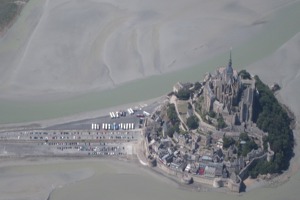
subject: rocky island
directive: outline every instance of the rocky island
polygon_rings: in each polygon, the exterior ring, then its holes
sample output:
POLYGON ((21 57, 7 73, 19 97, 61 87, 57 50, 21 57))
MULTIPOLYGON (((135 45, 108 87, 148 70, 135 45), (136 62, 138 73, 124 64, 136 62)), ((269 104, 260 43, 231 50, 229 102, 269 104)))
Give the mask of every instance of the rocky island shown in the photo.
POLYGON ((220 67, 212 74, 208 73, 202 82, 190 83, 177 83, 163 105, 158 108, 146 122, 145 127, 145 147, 150 166, 156 166, 168 174, 174 175, 187 184, 194 182, 208 184, 214 187, 226 187, 235 193, 242 190, 243 181, 248 177, 256 178, 260 174, 266 174, 270 177, 287 169, 289 165, 289 161, 293 155, 293 136, 290 124, 292 116, 289 117, 287 112, 277 101, 271 89, 260 81, 259 77, 250 75, 247 71, 243 70, 239 72, 232 68, 231 51, 227 67, 220 67))

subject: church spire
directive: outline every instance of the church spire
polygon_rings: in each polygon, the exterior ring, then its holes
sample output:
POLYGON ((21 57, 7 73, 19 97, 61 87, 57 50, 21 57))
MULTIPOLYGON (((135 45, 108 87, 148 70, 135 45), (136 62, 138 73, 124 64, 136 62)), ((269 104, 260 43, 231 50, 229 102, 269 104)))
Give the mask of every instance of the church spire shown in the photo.
POLYGON ((232 52, 231 54, 232 49, 230 49, 230 54, 228 66, 226 68, 224 76, 225 74, 225 81, 228 82, 230 82, 228 81, 232 78, 233 74, 232 61, 232 52))
POLYGON ((230 56, 229 60, 228 67, 232 68, 232 48, 230 48, 230 56))

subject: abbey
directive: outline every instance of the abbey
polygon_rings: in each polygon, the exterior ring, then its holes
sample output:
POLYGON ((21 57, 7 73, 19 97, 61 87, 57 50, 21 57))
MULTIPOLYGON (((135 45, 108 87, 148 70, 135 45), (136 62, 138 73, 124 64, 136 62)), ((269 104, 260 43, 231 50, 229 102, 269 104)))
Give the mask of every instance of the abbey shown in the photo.
POLYGON ((213 75, 209 74, 206 76, 204 84, 204 106, 203 104, 204 111, 209 112, 213 111, 218 114, 221 114, 228 125, 238 125, 242 123, 249 124, 252 120, 253 104, 255 92, 255 80, 252 78, 244 79, 237 71, 232 68, 232 64, 231 51, 228 65, 225 67, 218 68, 213 75))

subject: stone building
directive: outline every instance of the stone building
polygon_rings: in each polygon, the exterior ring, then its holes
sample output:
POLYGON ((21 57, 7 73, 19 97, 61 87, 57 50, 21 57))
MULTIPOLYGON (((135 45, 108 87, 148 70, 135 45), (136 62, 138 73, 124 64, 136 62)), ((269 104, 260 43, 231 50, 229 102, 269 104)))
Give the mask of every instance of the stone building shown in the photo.
POLYGON ((232 125, 236 125, 244 122, 245 123, 252 121, 252 115, 253 105, 255 90, 255 80, 244 80, 238 75, 238 71, 234 70, 232 67, 231 51, 229 61, 227 67, 222 67, 216 70, 216 74, 208 76, 208 77, 205 83, 203 92, 204 98, 203 107, 205 112, 213 111, 218 114, 222 114, 227 124, 232 125))

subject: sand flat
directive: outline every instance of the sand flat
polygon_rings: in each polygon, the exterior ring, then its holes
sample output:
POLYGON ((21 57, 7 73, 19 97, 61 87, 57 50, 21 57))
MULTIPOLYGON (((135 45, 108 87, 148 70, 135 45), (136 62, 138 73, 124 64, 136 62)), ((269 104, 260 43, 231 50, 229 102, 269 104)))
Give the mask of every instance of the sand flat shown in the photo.
MULTIPOLYGON (((226 50, 237 43, 244 42, 268 23, 268 15, 273 12, 294 1, 277 0, 255 1, 240 1, 226 0, 221 3, 191 0, 185 1, 136 1, 96 1, 73 1, 55 0, 47 1, 30 0, 18 21, 0 40, 0 96, 19 98, 23 95, 36 96, 50 91, 54 92, 77 92, 101 88, 115 87, 127 81, 148 76, 154 74, 166 73, 176 69, 188 67, 226 50)), ((250 72, 259 75, 265 83, 272 84, 274 80, 282 86, 282 90, 277 94, 281 101, 289 106, 298 118, 295 137, 298 144, 299 138, 300 97, 299 93, 300 69, 299 63, 300 43, 300 37, 299 32, 271 55, 247 67, 250 72)), ((80 166, 81 171, 56 170, 36 175, 36 172, 16 173, 1 167, 0 182, 2 199, 45 199, 51 189, 53 182, 57 186, 90 177, 90 171, 85 170, 80 166), (34 189, 39 186, 38 190, 34 189)), ((289 182, 275 189, 271 188, 255 189, 241 199, 284 199, 288 195, 292 199, 299 197, 299 146, 295 146, 296 156, 292 159, 291 168, 287 175, 293 174, 289 182)), ((196 194, 190 193, 198 198, 202 195, 215 199, 221 195, 214 193, 196 194)), ((178 199, 182 199, 177 192, 170 193, 178 199)), ((13 162, 13 165, 24 166, 23 162, 13 162)), ((222 195, 227 199, 232 199, 232 196, 226 196, 222 195)))
POLYGON ((74 93, 114 87, 126 82, 156 74, 164 73, 192 66, 230 48, 232 46, 251 37, 251 33, 260 30, 261 24, 257 25, 267 13, 271 13, 277 9, 293 1, 270 0, 264 1, 239 1, 227 0, 220 2, 192 0, 184 1, 155 1, 137 1, 133 0, 119 1, 91 0, 87 1, 65 0, 48 0, 40 1, 32 0, 25 8, 21 16, 17 22, 0 41, 0 70, 1 96, 39 94, 61 92, 70 92, 74 93), (25 34, 19 34, 21 30, 25 34))

